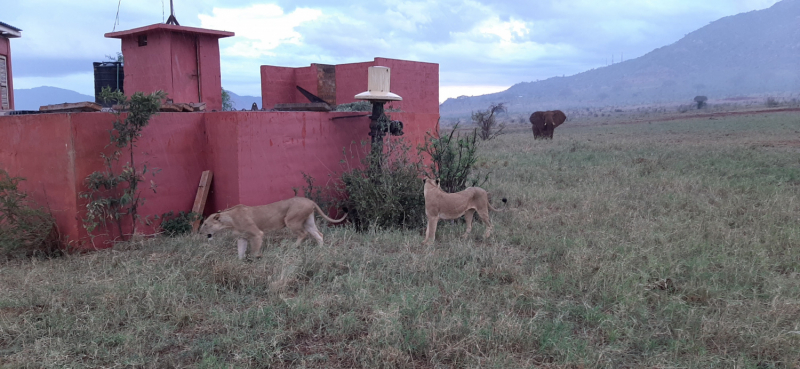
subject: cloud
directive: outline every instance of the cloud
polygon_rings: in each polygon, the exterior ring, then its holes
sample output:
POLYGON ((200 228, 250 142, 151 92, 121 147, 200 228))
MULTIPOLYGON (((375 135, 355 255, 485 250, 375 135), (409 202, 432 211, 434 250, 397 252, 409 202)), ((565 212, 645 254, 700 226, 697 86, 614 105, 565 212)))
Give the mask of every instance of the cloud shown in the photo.
MULTIPOLYGON (((182 25, 232 31, 237 36, 220 40, 223 85, 239 94, 260 94, 259 66, 263 64, 300 67, 315 63, 337 64, 372 60, 375 56, 439 63, 441 88, 465 89, 469 86, 509 86, 515 83, 577 73, 600 66, 624 53, 626 59, 640 56, 656 48, 675 42, 686 34, 722 17, 768 7, 778 0, 709 0, 702 2, 691 0, 612 0, 601 2, 594 0, 537 0, 526 2, 511 0, 409 0, 357 2, 338 0, 258 0, 198 0, 176 4, 176 15, 182 25)), ((168 0, 123 1, 119 9, 119 23, 115 25, 118 1, 26 0, 3 4, 3 21, 23 29, 23 38, 12 40, 15 79, 62 78, 75 83, 75 76, 91 72, 91 61, 100 61, 119 50, 119 40, 103 38, 103 34, 113 29, 124 30, 162 22, 169 14, 168 0)))
POLYGON ((274 4, 257 4, 242 8, 229 9, 221 8, 214 8, 211 15, 200 14, 198 17, 203 28, 229 30, 235 32, 237 37, 232 45, 225 47, 225 52, 235 57, 257 58, 263 56, 275 56, 274 50, 283 44, 291 44, 298 45, 302 43, 302 35, 294 29, 304 23, 316 20, 322 16, 322 11, 318 9, 298 8, 287 14, 278 6, 274 4))

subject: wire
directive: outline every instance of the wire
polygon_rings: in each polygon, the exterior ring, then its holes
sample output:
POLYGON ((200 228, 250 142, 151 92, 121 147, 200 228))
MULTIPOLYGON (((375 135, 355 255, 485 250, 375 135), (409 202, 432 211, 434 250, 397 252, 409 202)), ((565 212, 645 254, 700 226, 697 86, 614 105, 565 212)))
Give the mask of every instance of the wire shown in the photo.
POLYGON ((162 24, 165 20, 164 5, 164 0, 161 0, 162 4, 162 24))
POLYGON ((116 25, 120 24, 119 23, 119 13, 121 2, 123 0, 119 0, 118 7, 115 20, 114 26, 112 30, 113 33, 115 30, 116 25))

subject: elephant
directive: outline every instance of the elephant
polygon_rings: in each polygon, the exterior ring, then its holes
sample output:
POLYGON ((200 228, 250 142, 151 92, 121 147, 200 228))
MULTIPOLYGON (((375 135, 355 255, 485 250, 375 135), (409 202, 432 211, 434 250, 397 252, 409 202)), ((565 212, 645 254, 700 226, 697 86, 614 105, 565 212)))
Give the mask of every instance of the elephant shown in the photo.
POLYGON ((530 120, 532 127, 534 139, 545 139, 547 138, 552 139, 555 128, 564 123, 567 119, 566 115, 561 110, 555 110, 551 111, 536 111, 530 116, 530 120))

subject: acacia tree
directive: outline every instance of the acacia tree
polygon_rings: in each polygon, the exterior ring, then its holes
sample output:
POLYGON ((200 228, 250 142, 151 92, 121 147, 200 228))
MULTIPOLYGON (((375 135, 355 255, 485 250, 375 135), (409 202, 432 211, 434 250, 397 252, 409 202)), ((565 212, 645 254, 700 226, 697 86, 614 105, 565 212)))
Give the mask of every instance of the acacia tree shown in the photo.
POLYGON ((488 140, 496 137, 501 134, 506 125, 502 124, 498 124, 496 120, 495 114, 508 111, 503 102, 496 104, 492 103, 487 110, 480 110, 476 112, 473 112, 471 118, 474 124, 477 125, 480 131, 477 135, 483 140, 488 140))
MULTIPOLYGON (((166 95, 162 90, 147 94, 136 92, 129 98, 118 90, 112 92, 109 87, 104 87, 100 95, 104 100, 117 102, 127 113, 123 119, 119 110, 114 112, 116 118, 109 131, 110 143, 106 147, 113 145, 114 149, 109 156, 101 152, 105 169, 91 174, 85 179, 86 192, 81 193, 80 197, 88 200, 86 218, 83 219, 84 226, 90 234, 100 225, 107 227, 107 221, 116 223, 120 238, 125 241, 122 224, 125 217, 130 218, 132 233, 136 234, 136 227, 141 218, 138 213, 138 207, 146 201, 141 195, 140 183, 145 181, 145 174, 155 175, 158 170, 148 169, 147 164, 137 165, 135 161, 134 149, 143 129, 148 125, 151 117, 157 114, 166 95), (129 153, 129 161, 120 168, 119 163, 125 151, 129 153)), ((149 188, 155 192, 156 185, 151 179, 149 188)))
POLYGON ((706 106, 707 97, 705 96, 700 95, 695 97, 694 100, 697 106, 697 109, 701 109, 706 106))

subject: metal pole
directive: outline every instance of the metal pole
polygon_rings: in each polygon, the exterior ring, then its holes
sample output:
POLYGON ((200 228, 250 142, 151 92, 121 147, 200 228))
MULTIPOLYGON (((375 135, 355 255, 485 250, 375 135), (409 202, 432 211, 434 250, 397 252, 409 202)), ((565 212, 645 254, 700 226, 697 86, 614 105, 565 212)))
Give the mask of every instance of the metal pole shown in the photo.
POLYGON ((385 133, 380 124, 379 121, 384 114, 384 107, 385 101, 372 101, 372 111, 370 127, 371 144, 370 163, 371 170, 376 173, 381 171, 383 151, 383 138, 385 133))

